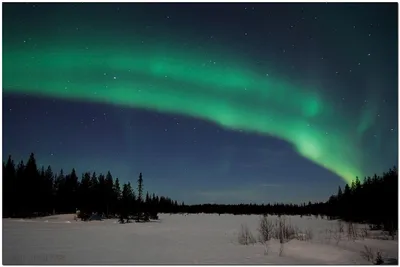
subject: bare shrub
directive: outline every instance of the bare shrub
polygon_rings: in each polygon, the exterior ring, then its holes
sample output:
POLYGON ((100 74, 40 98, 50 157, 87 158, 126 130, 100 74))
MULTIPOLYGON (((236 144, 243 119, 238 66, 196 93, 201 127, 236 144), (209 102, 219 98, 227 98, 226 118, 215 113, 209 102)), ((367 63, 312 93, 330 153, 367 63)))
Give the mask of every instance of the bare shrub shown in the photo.
POLYGON ((260 241, 263 243, 270 240, 272 237, 274 230, 274 225, 273 221, 268 219, 267 215, 265 215, 260 218, 259 228, 258 229, 260 236, 260 241))
POLYGON ((280 242, 282 244, 291 240, 295 238, 296 238, 298 232, 297 228, 293 227, 290 223, 287 222, 285 217, 281 217, 276 221, 276 225, 274 233, 274 238, 278 239, 280 242))
POLYGON ((330 229, 326 229, 325 232, 325 239, 327 239, 327 242, 330 243, 330 241, 332 238, 332 231, 330 229))
POLYGON ((348 240, 352 240, 355 241, 357 237, 357 230, 355 226, 352 222, 348 222, 347 225, 347 234, 348 240))
POLYGON ((283 255, 284 251, 284 245, 282 242, 280 245, 280 250, 279 254, 280 258, 282 256, 285 256, 283 255))
POLYGON ((344 225, 342 221, 340 220, 338 220, 337 223, 338 232, 341 234, 342 233, 344 233, 344 225))
POLYGON ((264 245, 264 255, 268 255, 269 251, 269 247, 268 242, 265 242, 264 245))
POLYGON ((308 241, 313 239, 313 233, 311 229, 307 229, 305 232, 305 241, 308 241))
POLYGON ((395 240, 396 234, 397 231, 395 226, 394 226, 393 222, 388 222, 383 225, 384 230, 387 234, 387 235, 391 237, 392 240, 395 240))
POLYGON ((380 251, 379 250, 376 254, 376 257, 374 263, 376 265, 382 265, 384 263, 382 255, 380 251))
POLYGON ((364 245, 364 251, 361 251, 361 256, 366 260, 374 264, 375 265, 381 265, 384 263, 382 255, 383 254, 379 251, 374 252, 371 248, 364 245))
POLYGON ((241 227, 241 229, 238 236, 238 240, 239 244, 243 245, 247 245, 256 243, 256 241, 254 237, 251 232, 247 226, 242 224, 241 227))
POLYGON ((341 240, 341 236, 342 236, 340 232, 341 231, 332 231, 331 229, 332 235, 333 237, 336 242, 336 245, 338 245, 341 240))
POLYGON ((308 241, 312 239, 313 238, 313 234, 311 230, 309 229, 305 230, 304 232, 305 233, 301 232, 296 233, 296 234, 295 238, 300 241, 308 241))
POLYGON ((370 224, 369 226, 370 230, 381 230, 382 229, 382 225, 380 224, 370 224))
POLYGON ((361 256, 366 260, 370 262, 372 262, 374 258, 374 254, 372 248, 367 247, 369 246, 364 245, 364 249, 366 250, 360 252, 361 256))
POLYGON ((364 239, 369 237, 368 228, 366 227, 360 229, 360 234, 358 235, 363 241, 364 239))

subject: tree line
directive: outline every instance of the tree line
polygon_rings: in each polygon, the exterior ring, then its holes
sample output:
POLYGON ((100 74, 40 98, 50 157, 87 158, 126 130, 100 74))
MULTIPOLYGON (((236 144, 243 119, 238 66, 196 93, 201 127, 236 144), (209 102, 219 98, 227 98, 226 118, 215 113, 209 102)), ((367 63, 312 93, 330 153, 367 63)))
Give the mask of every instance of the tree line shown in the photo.
POLYGON ((171 213, 177 211, 178 203, 167 197, 161 196, 157 196, 148 192, 144 196, 142 173, 139 177, 140 184, 137 191, 137 196, 133 187, 130 182, 125 183, 121 185, 118 178, 114 179, 109 170, 106 175, 87 172, 83 173, 80 180, 74 168, 70 173, 64 173, 62 168, 58 173, 54 173, 51 167, 38 169, 33 152, 25 165, 21 160, 16 166, 11 156, 9 156, 7 162, 3 162, 3 217, 24 217, 41 216, 53 214, 75 213, 78 208, 82 214, 87 214, 96 213, 103 214, 107 217, 114 217, 121 214, 127 217, 140 209, 142 213, 146 212, 154 214, 158 212, 164 212, 171 213))
POLYGON ((281 203, 267 204, 249 204, 227 205, 214 204, 188 205, 174 201, 170 198, 147 193, 144 196, 142 173, 139 177, 136 192, 130 182, 125 183, 121 186, 118 178, 114 179, 109 171, 106 175, 86 172, 79 179, 74 168, 70 173, 66 174, 61 169, 58 173, 54 173, 51 167, 38 169, 33 152, 25 165, 22 160, 16 167, 11 155, 3 165, 3 217, 23 217, 59 213, 73 213, 77 208, 89 214, 95 212, 111 217, 118 216, 127 218, 131 215, 138 214, 145 212, 153 214, 162 213, 193 213, 248 214, 303 215, 325 216, 329 219, 342 219, 348 221, 369 223, 378 228, 392 229, 397 228, 398 220, 398 171, 396 167, 390 169, 379 176, 365 177, 362 184, 358 177, 351 184, 346 184, 343 190, 339 186, 337 194, 331 196, 327 201, 318 203, 286 204, 281 203))

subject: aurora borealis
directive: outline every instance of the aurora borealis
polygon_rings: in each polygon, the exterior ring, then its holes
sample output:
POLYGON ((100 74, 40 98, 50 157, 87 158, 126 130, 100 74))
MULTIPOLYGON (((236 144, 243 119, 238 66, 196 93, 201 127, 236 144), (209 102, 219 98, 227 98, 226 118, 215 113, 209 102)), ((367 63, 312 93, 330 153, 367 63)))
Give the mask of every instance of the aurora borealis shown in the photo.
MULTIPOLYGON (((139 110, 211 123, 208 127, 222 128, 233 135, 265 136, 265 149, 273 139, 285 141, 302 157, 349 182, 357 176, 361 177, 385 170, 397 162, 397 16, 396 5, 352 6, 270 4, 244 5, 203 5, 195 15, 193 6, 156 4, 152 7, 141 4, 102 5, 86 4, 28 5, 4 5, 3 30, 3 95, 23 98, 56 100, 81 106, 90 105, 139 110), (330 22, 337 12, 344 13, 342 21, 335 25, 330 22), (221 9, 226 9, 228 14, 237 15, 236 19, 221 14, 221 9), (256 16, 252 20, 244 22, 246 16, 256 16), (284 13, 286 23, 277 15, 284 13), (67 22, 70 16, 74 17, 73 22, 67 22), (211 21, 205 22, 206 13, 211 21), (370 15, 369 22, 365 17, 365 13, 370 15), (263 18, 263 11, 270 15, 263 18), (167 23, 175 18, 178 22, 167 23), (271 36, 271 31, 280 35, 271 36)), ((125 146, 132 146, 130 138, 140 138, 135 129, 123 131, 125 146)), ((8 124, 4 124, 4 140, 15 138, 6 134, 8 124)), ((83 142, 89 138, 76 135, 76 142, 83 142)), ((4 99, 3 116, 12 116, 4 107, 7 103, 4 99)), ((264 181, 268 183, 268 175, 259 173, 264 181)), ((108 138, 113 138, 113 129, 108 129, 108 138)), ((9 151, 2 153, 12 153, 13 147, 8 146, 9 151)), ((66 113, 64 120, 73 120, 66 113)), ((134 127, 142 127, 143 120, 134 127)))

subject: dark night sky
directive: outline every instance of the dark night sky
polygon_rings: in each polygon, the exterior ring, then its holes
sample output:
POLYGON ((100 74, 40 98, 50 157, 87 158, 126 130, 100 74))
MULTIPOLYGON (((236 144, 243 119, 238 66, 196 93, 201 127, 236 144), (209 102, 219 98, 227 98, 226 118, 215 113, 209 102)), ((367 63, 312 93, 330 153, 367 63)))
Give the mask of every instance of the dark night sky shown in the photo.
POLYGON ((187 203, 210 202, 226 203, 324 200, 347 180, 384 171, 398 163, 398 81, 397 4, 272 4, 268 3, 224 4, 139 4, 131 3, 109 4, 60 4, 3 4, 3 159, 11 153, 15 161, 25 160, 34 151, 39 165, 50 165, 58 172, 61 168, 69 172, 74 166, 78 173, 89 171, 104 172, 109 171, 123 182, 136 181, 139 172, 143 172, 146 189, 187 203))

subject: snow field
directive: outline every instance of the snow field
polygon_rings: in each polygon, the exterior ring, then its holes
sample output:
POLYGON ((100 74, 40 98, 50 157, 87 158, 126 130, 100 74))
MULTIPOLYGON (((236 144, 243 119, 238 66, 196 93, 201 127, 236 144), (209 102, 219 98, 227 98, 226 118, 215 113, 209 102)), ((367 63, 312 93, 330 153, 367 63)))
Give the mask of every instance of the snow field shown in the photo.
MULTIPOLYGON (((375 251, 381 251, 383 256, 388 259, 398 259, 398 240, 384 240, 360 237, 353 241, 347 238, 346 233, 342 233, 339 242, 332 235, 337 236, 338 222, 325 220, 306 216, 286 216, 286 220, 303 232, 309 229, 313 234, 313 240, 307 241, 291 240, 283 245, 283 252, 280 257, 281 245, 278 240, 272 240, 264 244, 240 245, 237 240, 242 225, 246 225, 258 241, 258 231, 260 216, 222 215, 214 214, 178 215, 160 214, 160 220, 147 223, 118 224, 116 219, 89 222, 73 221, 73 215, 69 214, 28 220, 14 219, 3 219, 3 264, 371 264, 361 254, 365 246, 375 251)), ((365 225, 355 225, 357 229, 365 228, 365 225)), ((277 216, 268 216, 269 219, 275 220, 277 216)))

